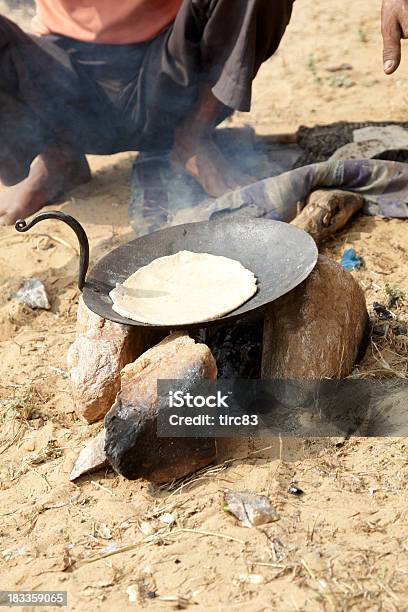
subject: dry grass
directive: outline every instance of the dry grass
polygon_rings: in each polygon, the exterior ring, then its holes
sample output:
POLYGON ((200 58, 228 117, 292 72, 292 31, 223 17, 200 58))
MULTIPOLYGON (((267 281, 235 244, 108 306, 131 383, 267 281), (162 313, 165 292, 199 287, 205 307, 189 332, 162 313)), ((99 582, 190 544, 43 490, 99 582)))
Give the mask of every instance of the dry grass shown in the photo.
POLYGON ((373 315, 372 320, 372 330, 369 345, 364 359, 358 368, 359 375, 363 378, 389 378, 408 379, 408 317, 405 299, 399 303, 399 307, 391 312, 393 318, 388 321, 382 321, 373 315))

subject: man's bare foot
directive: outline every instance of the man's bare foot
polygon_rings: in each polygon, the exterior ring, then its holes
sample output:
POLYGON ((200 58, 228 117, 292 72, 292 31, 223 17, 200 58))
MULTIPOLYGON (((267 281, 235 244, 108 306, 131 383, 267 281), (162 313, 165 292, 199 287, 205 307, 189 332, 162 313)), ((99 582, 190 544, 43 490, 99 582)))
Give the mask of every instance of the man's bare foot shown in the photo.
POLYGON ((256 182, 257 179, 241 173, 228 162, 214 142, 212 136, 212 132, 207 129, 195 129, 197 125, 191 124, 188 128, 184 127, 179 128, 176 133, 175 143, 171 155, 171 163, 176 169, 181 167, 193 177, 210 196, 219 197, 227 192, 238 189, 246 185, 256 182))
POLYGON ((214 96, 210 85, 206 85, 201 88, 196 102, 189 116, 176 130, 174 147, 170 159, 172 164, 177 168, 181 167, 195 179, 210 196, 218 197, 228 192, 242 187, 257 181, 256 179, 241 173, 228 162, 213 140, 213 134, 216 126, 225 115, 225 106, 214 96))
POLYGON ((66 147, 53 145, 41 154, 34 162, 27 178, 4 192, 0 193, 0 225, 10 225, 20 218, 25 218, 35 213, 45 205, 49 204, 58 199, 68 191, 88 181, 91 177, 89 166, 84 155, 77 153, 66 147))

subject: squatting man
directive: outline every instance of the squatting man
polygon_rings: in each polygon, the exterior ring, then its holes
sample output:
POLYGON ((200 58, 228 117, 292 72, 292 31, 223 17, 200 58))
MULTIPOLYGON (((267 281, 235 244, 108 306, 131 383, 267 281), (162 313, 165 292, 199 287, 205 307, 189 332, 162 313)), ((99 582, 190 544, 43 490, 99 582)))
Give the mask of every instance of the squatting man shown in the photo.
MULTIPOLYGON (((191 174, 209 195, 217 196, 255 180, 239 172, 225 159, 213 140, 214 128, 235 110, 250 111, 252 83, 262 63, 275 53, 291 17, 294 0, 93 0, 37 0, 37 12, 33 24, 34 35, 26 33, 5 16, 0 15, 0 181, 10 188, 0 193, 0 224, 9 224, 32 214, 90 178, 90 169, 84 154, 111 154, 123 151, 171 151, 171 163, 191 174)), ((401 39, 408 37, 408 0, 383 0, 384 71, 391 75, 399 66, 401 54, 401 39)))

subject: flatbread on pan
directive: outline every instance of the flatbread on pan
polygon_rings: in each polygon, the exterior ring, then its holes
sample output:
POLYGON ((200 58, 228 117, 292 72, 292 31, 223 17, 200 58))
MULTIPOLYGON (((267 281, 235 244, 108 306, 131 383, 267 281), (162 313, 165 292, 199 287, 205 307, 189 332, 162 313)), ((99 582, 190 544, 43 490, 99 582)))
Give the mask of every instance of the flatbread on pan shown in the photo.
POLYGON ((216 319, 238 308, 257 292, 257 282, 254 274, 242 266, 240 262, 224 257, 186 251, 182 251, 173 255, 159 258, 138 270, 125 281, 110 292, 114 311, 124 317, 143 323, 158 325, 188 325, 216 319))

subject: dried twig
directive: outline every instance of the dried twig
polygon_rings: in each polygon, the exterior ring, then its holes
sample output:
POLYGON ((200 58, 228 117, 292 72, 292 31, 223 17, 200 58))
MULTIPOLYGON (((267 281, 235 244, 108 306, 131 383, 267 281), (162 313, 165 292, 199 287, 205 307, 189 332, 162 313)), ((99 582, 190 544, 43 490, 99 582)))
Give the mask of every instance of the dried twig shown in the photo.
POLYGON ((79 563, 82 565, 96 562, 112 556, 132 551, 143 546, 148 546, 153 544, 157 541, 165 538, 172 537, 181 533, 189 533, 224 539, 245 545, 245 541, 228 535, 219 533, 193 529, 183 528, 182 528, 171 531, 167 533, 157 533, 147 541, 145 541, 128 545, 116 550, 110 551, 96 557, 90 559, 86 559, 79 563))
POLYGON ((316 191, 311 194, 304 208, 291 223, 309 233, 318 244, 328 239, 345 226, 352 216, 361 209, 364 203, 364 198, 360 195, 350 192, 339 190, 326 190, 322 189, 316 191))

